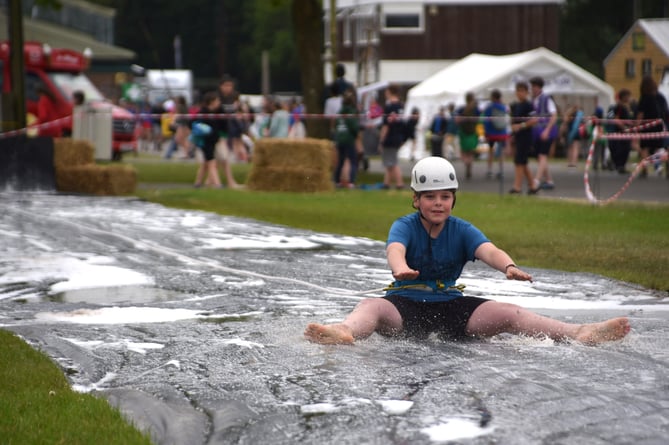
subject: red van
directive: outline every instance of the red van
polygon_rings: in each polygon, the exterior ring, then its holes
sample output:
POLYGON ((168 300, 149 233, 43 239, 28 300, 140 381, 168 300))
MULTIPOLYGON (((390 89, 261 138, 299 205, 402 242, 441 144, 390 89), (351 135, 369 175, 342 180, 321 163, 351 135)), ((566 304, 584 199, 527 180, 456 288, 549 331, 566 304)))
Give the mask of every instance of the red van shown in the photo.
MULTIPOLYGON (((94 108, 104 106, 108 108, 110 105, 107 100, 84 73, 89 65, 89 58, 80 52, 68 49, 58 49, 36 42, 25 42, 24 49, 26 110, 28 114, 37 115, 38 94, 37 87, 43 84, 55 99, 58 116, 66 117, 72 115, 73 105, 73 93, 78 90, 84 92, 87 106, 94 108)), ((123 152, 136 151, 137 145, 134 115, 126 109, 112 105, 112 159, 120 159, 123 152)), ((11 92, 10 73, 10 44, 6 42, 0 42, 0 60, 2 63, 2 93, 11 92)), ((72 118, 59 121, 62 131, 71 134, 72 118)))

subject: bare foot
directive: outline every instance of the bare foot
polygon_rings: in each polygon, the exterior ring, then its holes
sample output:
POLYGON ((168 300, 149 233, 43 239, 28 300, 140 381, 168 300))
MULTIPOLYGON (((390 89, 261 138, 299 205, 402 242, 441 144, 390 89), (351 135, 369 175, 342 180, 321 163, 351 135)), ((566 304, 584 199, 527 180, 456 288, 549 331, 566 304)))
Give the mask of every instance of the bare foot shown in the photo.
POLYGON ((593 345, 609 341, 613 341, 621 339, 630 331, 631 327, 627 318, 628 317, 619 317, 597 323, 585 324, 581 326, 577 333, 575 340, 587 344, 593 345))
POLYGON ((314 323, 309 323, 303 335, 311 342, 323 344, 354 344, 354 338, 349 327, 343 324, 336 324, 326 325, 314 323))

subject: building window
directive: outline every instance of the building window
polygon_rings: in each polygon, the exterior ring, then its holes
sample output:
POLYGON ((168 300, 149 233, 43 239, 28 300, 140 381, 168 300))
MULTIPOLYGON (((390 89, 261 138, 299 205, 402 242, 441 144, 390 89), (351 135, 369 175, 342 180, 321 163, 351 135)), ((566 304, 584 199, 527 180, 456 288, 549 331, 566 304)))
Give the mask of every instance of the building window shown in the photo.
POLYGON ((647 58, 642 60, 642 74, 643 76, 652 75, 652 60, 647 58))
POLYGON ((627 78, 634 78, 635 76, 635 63, 634 59, 627 59, 625 63, 625 73, 627 78))
POLYGON ((382 22, 383 32, 423 32, 424 28, 424 16, 422 4, 389 4, 383 5, 382 22))
POLYGON ((386 14, 385 17, 384 27, 387 29, 390 28, 420 28, 420 16, 416 14, 386 14))
POLYGON ((632 34, 632 49, 635 51, 643 51, 645 48, 645 34, 641 32, 636 32, 632 34))

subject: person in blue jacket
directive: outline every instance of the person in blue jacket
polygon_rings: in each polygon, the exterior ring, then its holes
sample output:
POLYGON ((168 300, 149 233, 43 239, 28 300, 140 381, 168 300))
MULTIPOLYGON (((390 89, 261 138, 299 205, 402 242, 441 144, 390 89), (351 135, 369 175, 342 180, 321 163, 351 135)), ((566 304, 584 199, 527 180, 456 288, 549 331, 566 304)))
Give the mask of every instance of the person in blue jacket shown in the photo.
POLYGON ((519 268, 508 254, 494 245, 483 233, 469 222, 451 215, 455 203, 458 184, 454 168, 448 160, 440 157, 427 157, 416 163, 411 174, 414 213, 399 218, 391 225, 386 246, 387 260, 395 280, 387 289, 386 296, 363 299, 341 323, 328 324, 310 323, 304 333, 307 340, 324 344, 351 344, 376 332, 385 335, 400 335, 423 338, 434 332, 445 338, 486 337, 507 333, 549 337, 555 340, 572 339, 589 345, 623 338, 631 330, 627 317, 614 318, 602 322, 586 324, 571 324, 539 315, 516 305, 475 297, 464 296, 456 282, 468 261, 480 260, 512 280, 532 281, 531 275, 519 268))

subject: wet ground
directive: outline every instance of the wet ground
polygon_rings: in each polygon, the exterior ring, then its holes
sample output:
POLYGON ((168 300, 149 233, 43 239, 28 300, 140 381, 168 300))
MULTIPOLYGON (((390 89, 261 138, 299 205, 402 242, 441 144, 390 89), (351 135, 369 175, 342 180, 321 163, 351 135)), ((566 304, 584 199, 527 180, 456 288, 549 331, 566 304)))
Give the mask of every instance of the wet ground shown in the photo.
POLYGON ((53 194, 4 194, 0 194, 0 326, 15 332, 59 363, 76 390, 97 393, 118 407, 141 429, 149 430, 158 444, 430 444, 434 443, 511 444, 665 444, 669 433, 669 300, 665 295, 593 275, 531 269, 535 283, 508 282, 498 273, 475 264, 467 267, 461 280, 468 293, 517 303, 563 320, 586 322, 628 314, 634 330, 623 341, 596 347, 508 336, 482 341, 451 342, 390 340, 376 335, 351 347, 320 346, 303 341, 302 332, 307 322, 340 320, 371 289, 373 296, 391 280, 383 254, 382 242, 310 232, 206 213, 170 209, 133 199, 84 197, 53 194))

